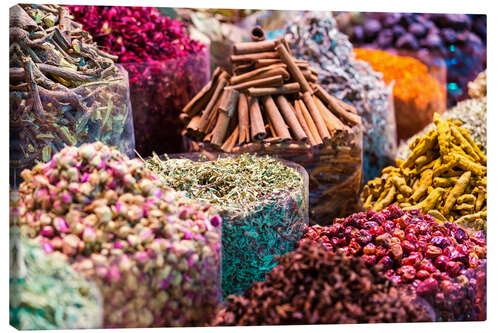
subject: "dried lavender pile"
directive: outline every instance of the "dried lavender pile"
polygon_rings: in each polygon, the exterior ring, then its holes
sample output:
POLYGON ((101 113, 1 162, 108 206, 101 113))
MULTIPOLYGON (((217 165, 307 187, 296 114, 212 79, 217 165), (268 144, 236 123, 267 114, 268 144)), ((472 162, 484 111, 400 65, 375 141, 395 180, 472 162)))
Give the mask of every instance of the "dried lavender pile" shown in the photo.
POLYGON ((318 82, 331 94, 354 106, 362 118, 364 128, 363 137, 363 176, 365 181, 377 176, 382 169, 393 161, 396 147, 396 134, 394 112, 391 102, 391 90, 381 80, 381 74, 374 72, 368 63, 352 59, 352 52, 353 48, 346 35, 339 32, 334 18, 330 14, 311 12, 306 12, 295 21, 286 27, 286 38, 290 40, 290 45, 295 55, 299 58, 307 61, 314 67, 319 69, 318 82))
POLYGON ((20 330, 86 329, 97 328, 102 326, 101 298, 97 287, 75 272, 65 260, 64 255, 55 253, 48 255, 31 241, 21 238, 17 231, 14 227, 11 234, 10 299, 10 324, 20 330))
POLYGON ((147 166, 156 173, 166 185, 180 191, 186 191, 187 196, 209 203, 218 209, 220 214, 224 219, 222 227, 222 288, 224 296, 243 291, 254 281, 263 281, 266 273, 277 264, 275 257, 294 249, 308 223, 308 187, 306 171, 295 164, 282 162, 267 156, 261 157, 249 154, 221 157, 211 161, 206 159, 206 155, 188 154, 185 157, 161 160, 157 155, 145 162, 147 166))
POLYGON ((227 298, 225 306, 219 311, 213 325, 268 325, 356 323, 381 323, 433 321, 432 312, 422 304, 412 300, 383 277, 378 268, 367 267, 361 258, 347 258, 342 255, 335 255, 325 248, 308 242, 302 242, 298 249, 281 257, 278 265, 269 273, 266 281, 254 283, 242 296, 231 296, 227 298))
POLYGON ((214 214, 210 206, 200 204, 162 185, 140 160, 128 158, 115 149, 98 142, 77 147, 67 147, 52 157, 49 163, 36 165, 32 170, 26 169, 21 173, 24 180, 19 189, 20 215, 19 223, 22 234, 38 240, 46 252, 61 252, 66 255, 73 268, 96 282, 103 296, 104 327, 135 327, 201 325, 211 318, 214 308, 220 300, 220 217, 214 214))
POLYGON ((115 57, 97 48, 89 33, 82 29, 81 25, 72 20, 67 8, 55 5, 21 4, 10 8, 9 90, 10 108, 10 166, 13 185, 17 186, 15 181, 22 169, 33 167, 36 163, 49 161, 53 154, 60 150, 66 145, 80 145, 87 142, 99 141, 118 147, 120 151, 129 155, 133 154, 134 141, 127 72, 114 65, 115 57))

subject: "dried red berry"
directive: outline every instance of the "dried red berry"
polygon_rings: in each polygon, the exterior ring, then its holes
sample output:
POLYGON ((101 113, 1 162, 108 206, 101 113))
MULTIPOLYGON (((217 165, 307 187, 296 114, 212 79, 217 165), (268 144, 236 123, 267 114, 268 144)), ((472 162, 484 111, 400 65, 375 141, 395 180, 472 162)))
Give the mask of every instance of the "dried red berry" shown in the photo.
POLYGON ((368 255, 372 255, 376 253, 376 246, 372 243, 368 243, 363 249, 363 253, 368 255))
POLYGON ((416 278, 421 279, 419 280, 424 280, 428 278, 429 276, 430 278, 430 273, 428 271, 424 270, 418 270, 416 274, 416 278))
POLYGON ((393 259, 398 260, 402 258, 403 254, 403 250, 401 245, 399 244, 396 244, 392 245, 389 251, 393 259))
POLYGON ((416 290, 418 294, 428 294, 436 292, 438 289, 438 284, 437 280, 431 277, 429 277, 420 284, 416 290))
POLYGON ((439 248, 435 246, 431 245, 428 245, 426 251, 426 256, 433 258, 438 256, 442 254, 442 250, 439 248))

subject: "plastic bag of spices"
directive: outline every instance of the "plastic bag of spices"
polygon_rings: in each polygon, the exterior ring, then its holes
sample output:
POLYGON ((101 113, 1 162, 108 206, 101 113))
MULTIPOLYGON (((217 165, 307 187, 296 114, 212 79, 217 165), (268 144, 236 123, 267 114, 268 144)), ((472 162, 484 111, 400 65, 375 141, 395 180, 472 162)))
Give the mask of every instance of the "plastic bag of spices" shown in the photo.
POLYGON ((49 161, 53 155, 64 147, 98 141, 117 147, 121 152, 131 156, 134 149, 134 136, 129 94, 128 76, 126 71, 115 64, 114 57, 98 49, 87 32, 81 29, 81 26, 71 20, 66 8, 54 5, 16 5, 10 9, 10 88, 9 92, 10 106, 10 169, 11 186, 17 187, 22 169, 33 167, 36 163, 49 161))
POLYGON ((243 292, 253 281, 263 281, 266 273, 277 264, 276 257, 293 250, 308 224, 308 175, 302 166, 288 161, 277 160, 267 156, 259 156, 248 154, 238 155, 189 153, 191 154, 175 154, 161 159, 156 155, 146 161, 146 165, 168 186, 180 191, 186 191, 187 196, 210 204, 215 207, 222 218, 222 286, 223 296, 243 292))
POLYGON ((130 79, 130 97, 133 113, 134 129, 136 140, 136 149, 142 156, 149 156, 154 151, 160 153, 176 153, 181 152, 182 142, 182 123, 179 119, 179 115, 183 107, 209 79, 209 64, 208 51, 205 49, 195 54, 189 54, 183 57, 158 61, 154 60, 134 63, 122 63, 121 65, 128 71, 130 79))
POLYGON ((22 234, 35 239, 45 252, 65 255, 72 268, 95 282, 103 297, 103 326, 107 328, 125 327, 202 326, 211 320, 215 308, 220 301, 220 277, 221 219, 210 206, 193 200, 162 185, 152 172, 148 170, 139 159, 129 159, 117 150, 99 142, 78 147, 66 147, 48 162, 22 171, 24 181, 20 186, 18 199, 13 193, 12 201, 17 201, 18 224, 22 234))

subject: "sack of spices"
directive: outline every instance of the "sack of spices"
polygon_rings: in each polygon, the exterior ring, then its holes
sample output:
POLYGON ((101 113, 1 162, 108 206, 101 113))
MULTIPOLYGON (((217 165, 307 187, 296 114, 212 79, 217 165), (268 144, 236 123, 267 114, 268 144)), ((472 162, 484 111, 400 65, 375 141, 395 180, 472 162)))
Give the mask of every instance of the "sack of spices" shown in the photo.
POLYGON ((396 141, 396 127, 392 95, 392 86, 387 86, 382 79, 382 74, 375 72, 366 62, 354 60, 353 48, 346 35, 339 32, 337 28, 337 24, 331 13, 323 12, 305 12, 298 16, 285 27, 285 35, 295 56, 309 62, 311 66, 318 69, 318 80, 321 86, 332 95, 354 106, 362 119, 363 127, 363 183, 377 176, 384 167, 393 163, 395 158, 396 141))
POLYGON ((306 171, 295 163, 247 154, 237 155, 192 153, 166 156, 161 160, 156 154, 145 162, 147 167, 154 172, 165 185, 179 191, 185 191, 188 197, 208 203, 218 210, 218 214, 223 218, 222 227, 222 286, 223 296, 243 292, 253 281, 263 281, 266 273, 277 264, 275 257, 294 249, 308 223, 308 176, 306 171))
POLYGON ((286 39, 266 40, 263 30, 257 27, 251 31, 252 38, 259 41, 234 44, 231 58, 233 76, 219 68, 215 70, 210 81, 184 108, 182 116, 185 121, 186 147, 187 151, 223 152, 238 153, 251 152, 263 155, 269 155, 299 163, 308 171, 310 182, 310 195, 311 219, 318 223, 325 223, 333 216, 344 216, 359 208, 359 190, 362 174, 362 140, 361 119, 354 107, 330 95, 316 82, 318 73, 304 61, 292 58, 286 39))
POLYGON ((209 58, 207 49, 203 44, 191 39, 181 21, 164 16, 155 7, 89 6, 70 6, 71 13, 93 37, 98 46, 117 57, 117 61, 129 72, 130 96, 133 114, 136 149, 142 156, 149 156, 154 151, 161 153, 170 153, 181 152, 182 138, 180 132, 183 126, 178 116, 183 107, 209 79, 209 58))
POLYGON ((354 214, 346 218, 335 219, 332 225, 323 227, 318 225, 309 227, 301 242, 314 242, 317 246, 324 245, 331 253, 344 254, 351 257, 360 257, 368 267, 378 265, 385 277, 407 292, 410 297, 425 299, 434 309, 437 321, 458 321, 485 320, 486 294, 486 238, 482 231, 473 233, 469 235, 465 229, 454 223, 448 222, 442 223, 416 209, 405 212, 398 206, 391 205, 377 213, 372 210, 354 214))
POLYGON ((446 109, 446 92, 445 81, 442 82, 432 76, 427 66, 420 61, 412 57, 395 55, 385 51, 370 49, 356 48, 354 51, 356 59, 368 62, 375 71, 382 73, 384 81, 388 84, 394 81, 393 95, 397 127, 398 140, 404 140, 410 137, 422 129, 428 124, 432 122, 432 117, 434 113, 442 114, 446 109))
POLYGON ((129 100, 128 80, 127 73, 113 64, 116 58, 97 48, 88 32, 70 18, 67 8, 54 5, 16 5, 10 8, 10 74, 10 155, 11 185, 16 187, 20 171, 25 168, 30 168, 37 163, 49 161, 53 154, 67 145, 78 145, 88 142, 100 141, 117 147, 123 153, 132 155, 134 147, 134 135, 129 100))
POLYGON ((221 219, 209 205, 199 203, 162 185, 154 175, 139 159, 129 159, 115 149, 98 142, 77 147, 66 147, 45 164, 40 163, 32 169, 26 169, 21 173, 24 180, 19 189, 19 226, 23 235, 36 239, 47 253, 60 252, 66 256, 73 269, 94 281, 103 296, 103 326, 107 328, 124 327, 143 327, 203 325, 210 321, 220 300, 220 273, 221 219))
POLYGON ((10 257, 10 298, 9 302, 10 318, 10 324, 20 330, 88 329, 102 328, 102 307, 101 296, 97 287, 80 275, 67 263, 64 255, 60 253, 47 254, 33 241, 20 236, 18 228, 12 227, 10 237, 11 244, 10 257))

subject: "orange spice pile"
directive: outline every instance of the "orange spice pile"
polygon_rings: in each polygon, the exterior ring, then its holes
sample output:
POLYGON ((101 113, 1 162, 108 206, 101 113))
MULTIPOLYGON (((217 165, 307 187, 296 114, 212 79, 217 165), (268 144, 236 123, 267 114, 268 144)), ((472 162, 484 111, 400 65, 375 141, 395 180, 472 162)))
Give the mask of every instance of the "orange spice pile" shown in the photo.
POLYGON ((440 113, 444 113, 446 106, 446 97, 445 86, 440 84, 435 78, 430 75, 426 65, 416 59, 411 57, 394 55, 388 52, 370 49, 356 48, 354 50, 357 59, 370 63, 374 70, 383 74, 383 79, 387 85, 394 81, 394 87, 393 91, 398 132, 399 139, 407 139, 432 121, 432 117, 435 112, 440 113))

